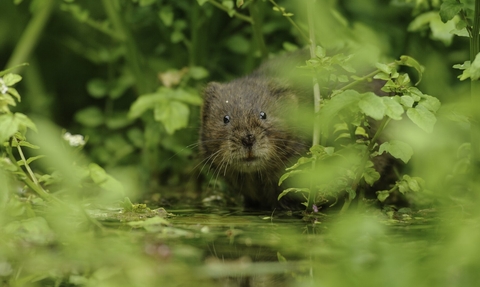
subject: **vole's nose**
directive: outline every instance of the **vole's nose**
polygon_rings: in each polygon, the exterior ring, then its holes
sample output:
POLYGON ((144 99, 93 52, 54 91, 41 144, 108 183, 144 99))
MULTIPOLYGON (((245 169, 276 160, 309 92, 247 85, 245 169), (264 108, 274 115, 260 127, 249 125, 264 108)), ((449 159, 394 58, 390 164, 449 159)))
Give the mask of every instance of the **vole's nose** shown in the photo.
POLYGON ((242 144, 246 147, 252 147, 255 142, 255 136, 251 134, 247 134, 246 136, 242 138, 242 144))

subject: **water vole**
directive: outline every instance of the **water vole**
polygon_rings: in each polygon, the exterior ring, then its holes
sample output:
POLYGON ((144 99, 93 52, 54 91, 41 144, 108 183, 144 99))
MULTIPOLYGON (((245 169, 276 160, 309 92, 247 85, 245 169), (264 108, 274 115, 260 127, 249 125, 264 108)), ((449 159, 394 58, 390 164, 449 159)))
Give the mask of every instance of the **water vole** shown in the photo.
POLYGON ((298 93, 282 79, 274 77, 271 73, 266 73, 266 64, 250 75, 222 84, 214 82, 208 84, 204 91, 204 105, 202 111, 202 121, 199 147, 204 160, 204 164, 212 170, 215 176, 223 176, 234 191, 243 193, 246 208, 269 209, 287 206, 288 198, 279 202, 277 198, 282 189, 278 185, 278 180, 282 173, 301 155, 307 151, 307 143, 295 124, 295 116, 298 111, 299 101, 298 93))

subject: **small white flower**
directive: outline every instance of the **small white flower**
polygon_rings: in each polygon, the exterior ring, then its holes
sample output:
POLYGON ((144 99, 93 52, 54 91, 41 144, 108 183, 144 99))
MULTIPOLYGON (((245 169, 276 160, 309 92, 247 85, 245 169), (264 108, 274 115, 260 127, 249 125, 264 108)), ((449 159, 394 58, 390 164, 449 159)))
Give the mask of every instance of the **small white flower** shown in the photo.
POLYGON ((0 77, 0 93, 5 94, 8 92, 8 88, 5 84, 5 82, 4 82, 2 77, 0 77))
POLYGON ((67 141, 71 147, 72 146, 76 147, 79 146, 83 146, 85 145, 85 141, 83 136, 78 134, 74 135, 68 132, 67 132, 63 135, 63 139, 67 141))

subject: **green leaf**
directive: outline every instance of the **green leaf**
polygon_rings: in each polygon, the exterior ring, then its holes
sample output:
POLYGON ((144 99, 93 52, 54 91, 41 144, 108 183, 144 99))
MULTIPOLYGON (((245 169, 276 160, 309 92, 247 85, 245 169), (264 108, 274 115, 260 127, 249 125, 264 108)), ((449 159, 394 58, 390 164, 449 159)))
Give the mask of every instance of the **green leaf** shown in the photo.
POLYGON ((157 103, 165 100, 165 98, 162 94, 158 93, 151 93, 153 94, 149 94, 141 95, 130 107, 130 109, 128 115, 129 118, 134 119, 140 117, 145 111, 149 109, 153 109, 157 103))
POLYGON ((239 9, 242 5, 243 7, 244 1, 244 0, 236 0, 236 5, 239 9))
POLYGON ((283 190, 279 195, 277 199, 278 200, 279 200, 286 195, 291 192, 303 192, 310 193, 310 189, 308 188, 290 188, 283 190))
POLYGON ((246 36, 236 34, 231 37, 228 38, 225 43, 228 49, 235 53, 242 54, 247 54, 250 50, 250 45, 251 45, 249 40, 244 37, 246 36))
POLYGON ((395 100, 389 97, 382 97, 383 102, 385 107, 385 112, 387 116, 395 120, 400 120, 402 119, 402 115, 404 112, 402 105, 395 100))
POLYGON ((420 184, 415 177, 411 177, 407 175, 404 175, 403 178, 407 183, 408 187, 411 190, 409 191, 417 192, 421 191, 421 188, 420 184))
POLYGON ((182 89, 181 88, 174 90, 169 89, 162 87, 161 91, 165 90, 168 99, 175 100, 187 103, 188 104, 199 106, 202 104, 202 98, 201 98, 196 90, 192 90, 182 89))
POLYGON ((198 4, 201 6, 209 1, 207 0, 197 0, 198 4))
POLYGON ((439 14, 441 18, 442 22, 446 22, 452 19, 456 15, 457 15, 464 6, 464 4, 456 0, 445 0, 441 5, 439 14))
POLYGON ((413 105, 415 102, 415 100, 410 96, 401 96, 400 98, 400 102, 404 107, 409 108, 413 107, 413 105))
POLYGON ((358 104, 362 112, 376 120, 380 120, 385 116, 385 112, 386 108, 382 99, 373 93, 372 92, 368 92, 361 95, 361 98, 358 104))
POLYGON ((439 16, 435 17, 430 23, 430 28, 432 32, 432 38, 436 40, 438 40, 444 43, 444 45, 449 46, 451 43, 454 36, 455 35, 451 32, 455 30, 455 19, 447 21, 446 23, 443 23, 439 16))
POLYGON ((414 108, 409 108, 407 111, 407 115, 412 121, 414 123, 419 127, 425 131, 429 133, 432 132, 436 121, 436 118, 434 114, 422 105, 418 105, 414 108))
POLYGON ((396 140, 390 140, 392 141, 382 143, 379 148, 379 154, 382 154, 383 152, 387 152, 393 156, 394 157, 401 160, 405 163, 409 161, 413 154, 413 150, 410 145, 407 144, 403 142, 396 140))
POLYGON ((108 191, 115 192, 119 192, 123 193, 123 187, 121 183, 106 173, 104 169, 98 165, 94 163, 89 163, 88 168, 90 175, 91 179, 98 185, 104 189, 108 191))
POLYGON ((377 191, 377 198, 380 202, 384 202, 389 196, 390 195, 390 191, 388 190, 383 190, 381 191, 377 191))
POLYGON ((3 78, 4 84, 7 86, 11 86, 15 84, 20 81, 21 81, 22 77, 16 74, 8 73, 10 74, 6 74, 3 78))
POLYGON ((465 70, 470 67, 470 61, 466 61, 462 64, 455 64, 453 67, 453 68, 461 70, 465 70))
POLYGON ((348 107, 354 106, 360 99, 360 95, 357 91, 353 90, 347 90, 338 94, 331 98, 320 111, 319 116, 319 121, 322 125, 323 130, 327 131, 330 120, 334 118, 340 111, 348 107))
POLYGON ((371 186, 377 181, 380 179, 380 174, 372 167, 367 167, 369 168, 365 168, 363 175, 365 182, 371 186))
POLYGON ((400 65, 404 65, 405 66, 412 67, 417 71, 419 75, 419 79, 415 85, 418 85, 420 82, 422 78, 423 70, 424 72, 424 67, 419 64, 414 58, 408 56, 402 55, 404 56, 401 56, 399 61, 395 61, 400 65))
POLYGON ((95 78, 88 81, 87 86, 87 90, 90 95, 94 98, 102 98, 107 94, 108 90, 108 86, 106 82, 102 79, 98 78, 95 78))
POLYGON ((194 66, 189 68, 189 73, 192 78, 196 80, 199 80, 205 78, 209 76, 209 72, 205 68, 198 66, 194 66))
POLYGON ((424 106, 425 108, 434 113, 440 108, 441 104, 439 100, 435 97, 427 95, 423 95, 422 98, 422 99, 419 104, 420 105, 424 106))
MULTIPOLYGON (((28 158, 27 161, 28 166, 31 162, 32 162, 38 159, 45 157, 45 155, 39 155, 37 156, 28 158)), ((23 160, 19 160, 18 162, 17 160, 17 163, 19 166, 24 165, 24 161, 23 160)))
POLYGON ((23 128, 29 128, 36 131, 36 127, 34 123, 25 115, 20 113, 13 114, 6 114, 0 115, 0 144, 6 141, 18 131, 23 128))
POLYGON ((315 54, 318 58, 322 58, 325 57, 326 53, 325 49, 323 47, 319 46, 317 46, 315 50, 315 54))
POLYGON ((154 110, 154 117, 156 121, 160 121, 164 125, 165 129, 168 134, 173 134, 177 130, 186 127, 188 123, 189 111, 189 107, 185 104, 181 102, 177 101, 165 101, 158 103, 154 110))
POLYGON ((429 24, 432 20, 433 19, 439 17, 437 12, 431 11, 432 12, 427 12, 419 15, 410 23, 407 29, 409 32, 413 32, 421 30, 425 28, 425 26, 429 24))
POLYGON ((79 111, 75 114, 75 120, 81 124, 87 127, 97 127, 104 123, 104 116, 102 112, 98 107, 94 106, 92 106, 79 111))
POLYGON ((302 170, 293 170, 291 171, 290 171, 282 175, 279 180, 278 186, 279 186, 288 178, 296 174, 304 173, 304 171, 302 170))
MULTIPOLYGON (((11 95, 15 97, 16 98, 18 102, 21 102, 21 98, 18 92, 15 88, 10 87, 7 92, 11 95)), ((15 105, 14 103, 13 105, 15 105)))
POLYGON ((171 6, 169 5, 164 5, 160 11, 158 15, 159 15, 159 17, 165 26, 169 27, 173 24, 174 16, 173 10, 171 6))
POLYGON ((13 114, 3 114, 5 115, 0 115, 0 143, 2 143, 6 141, 17 132, 19 124, 15 119, 13 114))

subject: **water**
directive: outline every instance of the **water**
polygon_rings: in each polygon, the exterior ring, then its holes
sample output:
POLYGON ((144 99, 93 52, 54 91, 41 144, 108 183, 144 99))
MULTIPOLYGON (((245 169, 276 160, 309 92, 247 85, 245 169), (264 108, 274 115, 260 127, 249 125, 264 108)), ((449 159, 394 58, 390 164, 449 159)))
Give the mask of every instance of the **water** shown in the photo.
MULTIPOLYGON (((190 280, 179 279, 178 286, 187 286, 194 283, 209 286, 405 286, 434 286, 432 284, 451 286, 461 286, 456 274, 464 272, 463 264, 449 271, 454 261, 443 251, 452 247, 463 248, 450 240, 447 229, 443 228, 437 214, 430 210, 414 213, 405 220, 391 219, 386 215, 378 211, 345 215, 331 214, 308 218, 282 213, 242 212, 238 210, 210 210, 192 209, 190 210, 168 210, 176 215, 168 219, 172 226, 151 233, 157 240, 161 239, 162 247, 171 258, 180 258, 177 263, 185 268, 185 263, 192 259, 196 264, 188 265, 190 280)), ((475 283, 468 278, 467 283, 475 283)))

